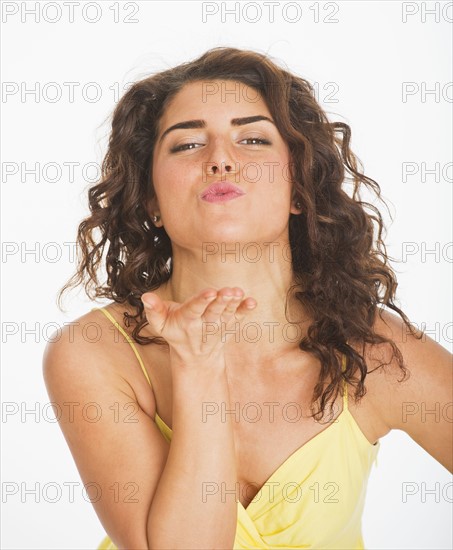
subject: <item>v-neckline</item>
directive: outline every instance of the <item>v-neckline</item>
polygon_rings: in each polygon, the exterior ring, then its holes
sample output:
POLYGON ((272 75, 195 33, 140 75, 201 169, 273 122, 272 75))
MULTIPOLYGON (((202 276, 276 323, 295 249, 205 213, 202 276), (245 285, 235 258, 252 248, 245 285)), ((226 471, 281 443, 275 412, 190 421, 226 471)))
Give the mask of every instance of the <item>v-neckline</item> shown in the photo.
MULTIPOLYGON (((345 409, 343 403, 343 409, 333 421, 326 427, 304 443, 288 456, 267 479, 253 498, 251 502, 245 508, 239 499, 238 504, 248 515, 249 508, 260 500, 263 491, 280 473, 288 463, 305 450, 306 447, 320 436, 328 431, 333 425, 338 425, 337 420, 338 422, 345 413, 349 413, 349 408, 345 409)), ((169 427, 156 411, 155 415, 158 416, 161 422, 172 435, 173 430, 169 427)), ((369 441, 367 442, 372 446, 373 446, 369 441)))
POLYGON ((239 500, 238 504, 248 515, 249 508, 260 501, 264 489, 272 482, 273 482, 275 477, 279 476, 281 470, 285 468, 285 466, 303 451, 312 442, 316 440, 320 436, 329 430, 332 426, 337 425, 337 421, 339 421, 343 415, 345 413, 349 412, 349 409, 343 409, 339 415, 326 427, 304 443, 286 458, 268 478, 264 483, 248 505, 245 508, 239 500))

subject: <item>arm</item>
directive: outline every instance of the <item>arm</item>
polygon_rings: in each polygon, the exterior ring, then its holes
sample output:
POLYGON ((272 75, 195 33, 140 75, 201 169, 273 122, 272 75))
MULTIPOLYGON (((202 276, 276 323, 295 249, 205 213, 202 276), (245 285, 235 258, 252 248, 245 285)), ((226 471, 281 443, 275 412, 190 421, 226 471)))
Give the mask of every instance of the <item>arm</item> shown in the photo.
POLYGON ((168 454, 168 445, 152 419, 141 408, 131 387, 119 373, 118 364, 113 357, 106 354, 100 345, 109 338, 103 332, 101 340, 95 344, 84 341, 82 333, 83 317, 70 337, 66 326, 60 339, 47 345, 43 361, 43 374, 50 400, 58 405, 63 413, 59 419, 59 423, 84 484, 94 483, 97 491, 88 492, 95 510, 102 524, 117 548, 147 549, 146 525, 151 502, 168 454), (90 421, 96 414, 101 418, 96 422, 90 421), (95 403, 94 407, 85 407, 89 403, 95 403))
POLYGON ((152 500, 148 526, 148 540, 150 548, 187 549, 220 549, 233 548, 237 522, 237 502, 231 492, 225 499, 223 487, 230 491, 234 489, 237 479, 232 422, 228 415, 227 421, 222 423, 219 415, 202 420, 203 403, 229 403, 227 378, 224 368, 217 370, 215 365, 207 364, 204 374, 200 369, 177 373, 172 363, 173 383, 173 435, 167 462, 152 500))
POLYGON ((169 344, 173 399, 173 435, 166 466, 162 474, 153 498, 147 527, 148 543, 151 548, 232 548, 237 527, 237 500, 231 497, 231 491, 236 488, 237 477, 232 420, 223 421, 223 417, 208 420, 203 418, 203 404, 211 403, 230 405, 228 385, 223 348, 222 330, 213 338, 203 336, 204 323, 229 324, 244 316, 247 307, 240 289, 231 290, 226 288, 218 292, 211 289, 198 295, 181 305, 174 302, 163 302, 157 295, 150 293, 143 294, 146 314, 152 334, 164 337, 169 344), (224 498, 224 488, 230 492, 229 498, 224 498), (216 489, 215 494, 211 494, 212 488, 216 489), (228 294, 230 299, 223 299, 228 294))
MULTIPOLYGON (((452 473, 453 467, 453 405, 452 401, 453 389, 453 381, 452 354, 426 334, 419 340, 410 334, 401 318, 384 310, 381 320, 377 314, 375 325, 376 332, 393 340, 400 350, 409 374, 404 381, 398 382, 404 376, 394 358, 389 366, 383 367, 372 373, 375 379, 378 398, 376 408, 389 429, 400 429, 406 433, 435 459, 452 473)), ((378 365, 377 357, 388 362, 388 347, 385 354, 379 355, 375 351, 367 352, 367 363, 370 371, 378 365)))
MULTIPOLYGON (((122 357, 108 346, 108 338, 100 345, 83 341, 83 317, 70 339, 68 326, 58 341, 48 344, 44 357, 44 376, 49 396, 66 413, 58 420, 84 483, 96 483, 102 496, 93 505, 105 529, 118 548, 146 549, 151 548, 232 548, 236 529, 237 502, 230 496, 222 502, 220 493, 202 500, 203 483, 224 483, 227 489, 235 488, 236 476, 233 433, 230 422, 201 422, 203 402, 230 402, 223 355, 219 352, 196 356, 184 346, 185 354, 170 353, 173 385, 173 437, 170 449, 151 417, 141 408, 132 388, 124 377, 120 367, 122 357), (82 406, 93 402, 102 413, 98 422, 92 422, 82 406), (136 413, 126 423, 125 405, 129 414, 132 403, 136 413), (79 403, 71 417, 67 402, 79 403), (113 408, 121 413, 115 418, 113 408)), ((216 299, 211 309, 220 309, 216 299)))

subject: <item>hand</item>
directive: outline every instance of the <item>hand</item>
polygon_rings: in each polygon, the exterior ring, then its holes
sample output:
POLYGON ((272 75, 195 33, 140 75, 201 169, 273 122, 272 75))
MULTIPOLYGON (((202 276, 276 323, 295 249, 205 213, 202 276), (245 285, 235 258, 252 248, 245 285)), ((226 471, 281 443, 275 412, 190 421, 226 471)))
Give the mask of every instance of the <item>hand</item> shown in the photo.
POLYGON ((153 333, 165 339, 173 352, 183 360, 194 362, 203 358, 218 357, 224 346, 225 342, 224 331, 232 329, 235 323, 242 320, 248 312, 255 308, 257 304, 253 298, 243 298, 244 294, 240 288, 225 287, 218 291, 209 288, 190 298, 181 304, 173 301, 163 301, 155 294, 151 292, 144 293, 141 298, 145 308, 145 314, 153 333))

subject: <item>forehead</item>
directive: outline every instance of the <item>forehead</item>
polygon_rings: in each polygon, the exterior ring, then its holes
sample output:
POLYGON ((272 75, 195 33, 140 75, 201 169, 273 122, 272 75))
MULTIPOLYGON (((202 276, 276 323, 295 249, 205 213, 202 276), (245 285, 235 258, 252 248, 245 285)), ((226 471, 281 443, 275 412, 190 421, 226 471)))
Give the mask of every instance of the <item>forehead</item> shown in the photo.
POLYGON ((244 114, 248 115, 257 113, 270 115, 267 105, 259 92, 250 86, 238 81, 217 79, 219 80, 207 80, 191 82, 187 84, 172 98, 164 112, 162 118, 162 124, 198 118, 206 118, 211 115, 226 114, 231 118, 240 116, 244 114))

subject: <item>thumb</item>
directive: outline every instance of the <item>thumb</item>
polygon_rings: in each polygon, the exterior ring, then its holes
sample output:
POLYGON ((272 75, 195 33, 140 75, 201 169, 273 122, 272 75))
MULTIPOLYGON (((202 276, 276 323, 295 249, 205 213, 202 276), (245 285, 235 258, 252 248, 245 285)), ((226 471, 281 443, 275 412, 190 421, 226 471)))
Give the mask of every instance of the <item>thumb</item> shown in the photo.
POLYGON ((147 318, 154 326, 160 330, 163 326, 167 317, 168 309, 166 305, 156 294, 149 292, 142 294, 141 299, 145 309, 145 313, 147 318))

